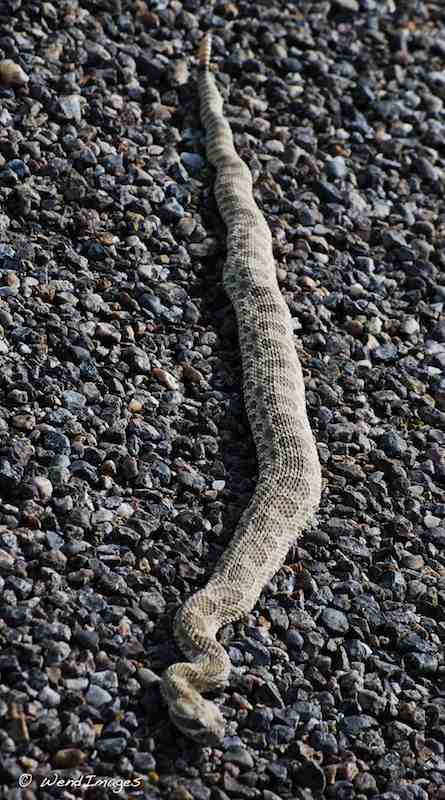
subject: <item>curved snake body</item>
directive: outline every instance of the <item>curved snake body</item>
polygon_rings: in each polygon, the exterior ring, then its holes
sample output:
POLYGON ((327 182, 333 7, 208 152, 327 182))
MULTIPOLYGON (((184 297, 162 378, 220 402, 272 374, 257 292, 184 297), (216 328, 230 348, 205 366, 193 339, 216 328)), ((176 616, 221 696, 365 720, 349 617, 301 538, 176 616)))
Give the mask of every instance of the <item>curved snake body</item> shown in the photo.
POLYGON ((219 210, 227 228, 227 259, 223 276, 223 284, 236 313, 242 359, 244 400, 257 452, 259 478, 254 496, 242 516, 230 545, 223 555, 207 585, 191 597, 178 612, 174 625, 175 638, 184 654, 192 662, 174 664, 164 672, 161 688, 172 722, 186 735, 200 744, 219 744, 224 736, 224 719, 216 704, 202 697, 202 693, 222 688, 227 682, 231 666, 227 653, 215 638, 219 627, 238 619, 252 609, 265 585, 282 565, 289 548, 311 519, 319 503, 321 486, 320 467, 316 448, 306 412, 304 383, 300 363, 295 350, 291 317, 277 283, 270 230, 253 197, 251 172, 235 151, 230 127, 223 113, 223 102, 210 69, 210 37, 208 33, 201 44, 199 86, 201 118, 205 130, 208 159, 216 169, 215 194, 219 210))

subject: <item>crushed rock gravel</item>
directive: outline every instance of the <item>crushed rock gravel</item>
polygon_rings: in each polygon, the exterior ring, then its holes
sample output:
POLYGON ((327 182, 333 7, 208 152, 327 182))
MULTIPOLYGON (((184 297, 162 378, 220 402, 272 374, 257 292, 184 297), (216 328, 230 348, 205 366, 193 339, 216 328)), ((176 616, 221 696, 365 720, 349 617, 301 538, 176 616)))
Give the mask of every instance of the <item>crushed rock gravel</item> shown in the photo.
POLYGON ((12 800, 132 798, 194 800, 445 800, 445 314, 445 108, 445 8, 440 0, 329 0, 204 2, 193 0, 80 0, 45 2, 2 0, 0 9, 0 798, 12 800), (255 195, 272 229, 279 281, 293 316, 306 381, 308 406, 323 468, 324 494, 316 525, 301 539, 250 615, 220 632, 234 664, 229 686, 219 698, 228 725, 223 748, 199 750, 171 727, 157 687, 161 671, 180 656, 172 640, 171 623, 177 607, 208 578, 255 486, 255 457, 240 393, 241 377, 234 316, 220 285, 226 241, 214 201, 197 108, 195 57, 197 42, 209 27, 214 31, 214 59, 237 147, 255 175, 255 195))

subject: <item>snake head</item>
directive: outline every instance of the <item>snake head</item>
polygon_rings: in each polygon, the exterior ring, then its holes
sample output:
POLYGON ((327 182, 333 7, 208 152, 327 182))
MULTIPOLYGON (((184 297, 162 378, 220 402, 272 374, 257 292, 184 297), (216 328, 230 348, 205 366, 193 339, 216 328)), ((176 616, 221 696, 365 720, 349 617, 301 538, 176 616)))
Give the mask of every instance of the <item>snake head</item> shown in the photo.
POLYGON ((193 693, 193 697, 178 699, 169 704, 169 713, 171 721, 185 736, 202 746, 217 746, 222 744, 225 731, 225 719, 214 703, 201 697, 198 693, 193 693))

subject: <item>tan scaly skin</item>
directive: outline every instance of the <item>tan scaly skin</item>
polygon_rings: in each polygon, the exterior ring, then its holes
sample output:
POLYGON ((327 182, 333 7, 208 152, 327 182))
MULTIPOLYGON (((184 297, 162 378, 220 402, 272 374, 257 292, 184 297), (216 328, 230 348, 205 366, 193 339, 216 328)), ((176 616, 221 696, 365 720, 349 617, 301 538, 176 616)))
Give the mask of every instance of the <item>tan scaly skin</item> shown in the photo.
POLYGON ((191 597, 178 612, 174 625, 174 635, 181 650, 192 663, 175 663, 164 672, 161 688, 172 722, 188 737, 202 745, 221 744, 225 729, 224 719, 216 704, 202 697, 202 693, 221 689, 226 685, 231 667, 227 653, 216 639, 217 629, 247 614, 256 603, 263 588, 284 562, 288 550, 311 520, 319 504, 321 488, 320 465, 306 410, 304 385, 301 367, 295 348, 290 313, 277 284, 270 229, 253 198, 251 172, 235 151, 230 127, 224 116, 222 99, 209 68, 211 39, 207 33, 200 46, 199 96, 202 122, 206 132, 207 157, 216 170, 215 194, 219 210, 227 228, 227 261, 224 269, 223 284, 236 312, 242 360, 244 400, 257 451, 259 477, 255 493, 240 521, 230 545, 223 555, 206 587, 191 597))

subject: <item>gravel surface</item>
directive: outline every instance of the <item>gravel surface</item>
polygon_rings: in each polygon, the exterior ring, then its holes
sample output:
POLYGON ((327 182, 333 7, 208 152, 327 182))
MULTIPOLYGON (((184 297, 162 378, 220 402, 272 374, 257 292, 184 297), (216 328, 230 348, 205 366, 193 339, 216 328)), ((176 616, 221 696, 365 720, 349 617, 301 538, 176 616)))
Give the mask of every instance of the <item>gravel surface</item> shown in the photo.
POLYGON ((445 157, 445 11, 441 1, 343 0, 240 2, 89 0, 2 0, 0 9, 0 492, 0 798, 17 800, 119 797, 182 800, 317 800, 445 800, 445 463, 445 205, 443 197, 445 157), (273 230, 279 280, 294 317, 307 384, 307 400, 323 466, 324 494, 317 524, 301 541, 248 617, 220 633, 234 663, 230 685, 219 699, 228 722, 222 749, 197 749, 171 727, 157 687, 162 670, 179 657, 171 636, 171 619, 182 600, 203 584, 221 553, 255 485, 255 458, 240 394, 241 377, 234 316, 220 286, 225 234, 216 211, 197 112, 194 61, 197 41, 209 26, 214 30, 214 52, 237 146, 256 177, 255 194, 273 230), (118 796, 110 786, 93 787, 93 776, 128 781, 118 796), (17 788, 23 773, 34 776, 28 788, 17 788))

